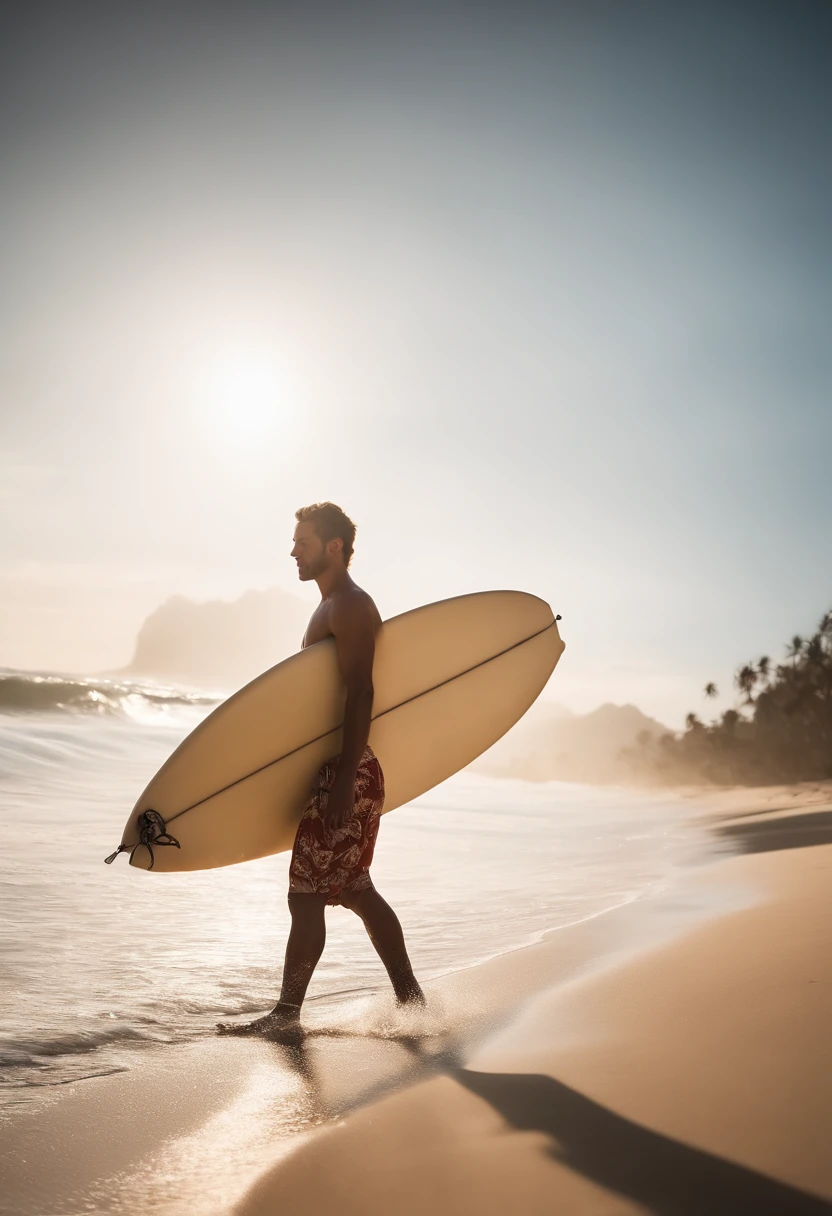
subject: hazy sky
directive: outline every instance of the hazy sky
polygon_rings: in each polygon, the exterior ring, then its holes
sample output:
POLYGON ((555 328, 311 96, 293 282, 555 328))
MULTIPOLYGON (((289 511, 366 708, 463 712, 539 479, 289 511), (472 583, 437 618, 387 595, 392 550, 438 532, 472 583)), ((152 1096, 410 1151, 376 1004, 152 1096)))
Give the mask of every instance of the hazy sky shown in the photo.
POLYGON ((314 587, 298 588, 289 552, 295 507, 330 497, 359 523, 354 573, 386 614, 470 590, 510 586, 541 594, 561 613, 568 649, 546 695, 580 709, 628 699, 676 725, 711 677, 726 686, 734 666, 810 629, 832 601, 830 254, 830 11, 828 4, 702 3, 388 4, 171 3, 26 5, 3 39, 0 243, 0 664, 83 670, 126 663, 141 618, 169 593, 228 596, 277 583, 314 602, 314 587))

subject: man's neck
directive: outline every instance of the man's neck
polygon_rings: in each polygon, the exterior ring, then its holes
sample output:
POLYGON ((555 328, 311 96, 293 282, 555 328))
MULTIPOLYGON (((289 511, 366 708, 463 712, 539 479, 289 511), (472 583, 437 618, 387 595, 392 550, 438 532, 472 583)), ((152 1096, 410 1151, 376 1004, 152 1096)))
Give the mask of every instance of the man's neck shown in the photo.
POLYGON ((352 579, 344 566, 328 569, 315 579, 321 594, 321 599, 324 600, 352 584, 352 579))

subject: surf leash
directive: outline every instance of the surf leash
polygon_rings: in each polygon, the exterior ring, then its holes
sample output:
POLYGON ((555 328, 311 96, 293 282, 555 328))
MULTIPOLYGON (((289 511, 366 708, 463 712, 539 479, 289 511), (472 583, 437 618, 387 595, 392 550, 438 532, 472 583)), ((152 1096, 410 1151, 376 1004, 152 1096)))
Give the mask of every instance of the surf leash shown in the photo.
POLYGON ((149 871, 154 868, 155 860, 153 845, 165 845, 181 848, 180 842, 167 832, 165 820, 158 812, 151 808, 141 813, 139 820, 139 840, 134 846, 122 844, 110 855, 105 860, 105 864, 111 864, 122 851, 130 851, 130 862, 138 848, 144 847, 149 851, 150 859, 149 871))

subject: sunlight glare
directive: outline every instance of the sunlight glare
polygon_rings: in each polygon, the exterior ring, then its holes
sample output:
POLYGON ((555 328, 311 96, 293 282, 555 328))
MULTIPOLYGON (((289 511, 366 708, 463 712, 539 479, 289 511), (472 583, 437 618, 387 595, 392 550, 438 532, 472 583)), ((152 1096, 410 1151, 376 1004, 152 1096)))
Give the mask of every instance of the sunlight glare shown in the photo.
POLYGON ((287 379, 271 357, 259 352, 235 351, 211 359, 201 370, 199 377, 199 405, 226 437, 248 440, 264 438, 287 421, 290 409, 287 379))

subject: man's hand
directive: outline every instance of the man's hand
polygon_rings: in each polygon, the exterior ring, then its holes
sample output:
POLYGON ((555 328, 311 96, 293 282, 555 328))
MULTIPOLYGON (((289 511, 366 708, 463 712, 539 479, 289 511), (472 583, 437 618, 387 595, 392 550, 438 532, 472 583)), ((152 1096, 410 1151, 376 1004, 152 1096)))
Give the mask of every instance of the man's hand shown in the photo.
POLYGON ((327 830, 342 828, 352 813, 355 800, 355 779, 348 773, 344 774, 339 768, 334 779, 333 784, 328 793, 327 804, 321 816, 327 830))

